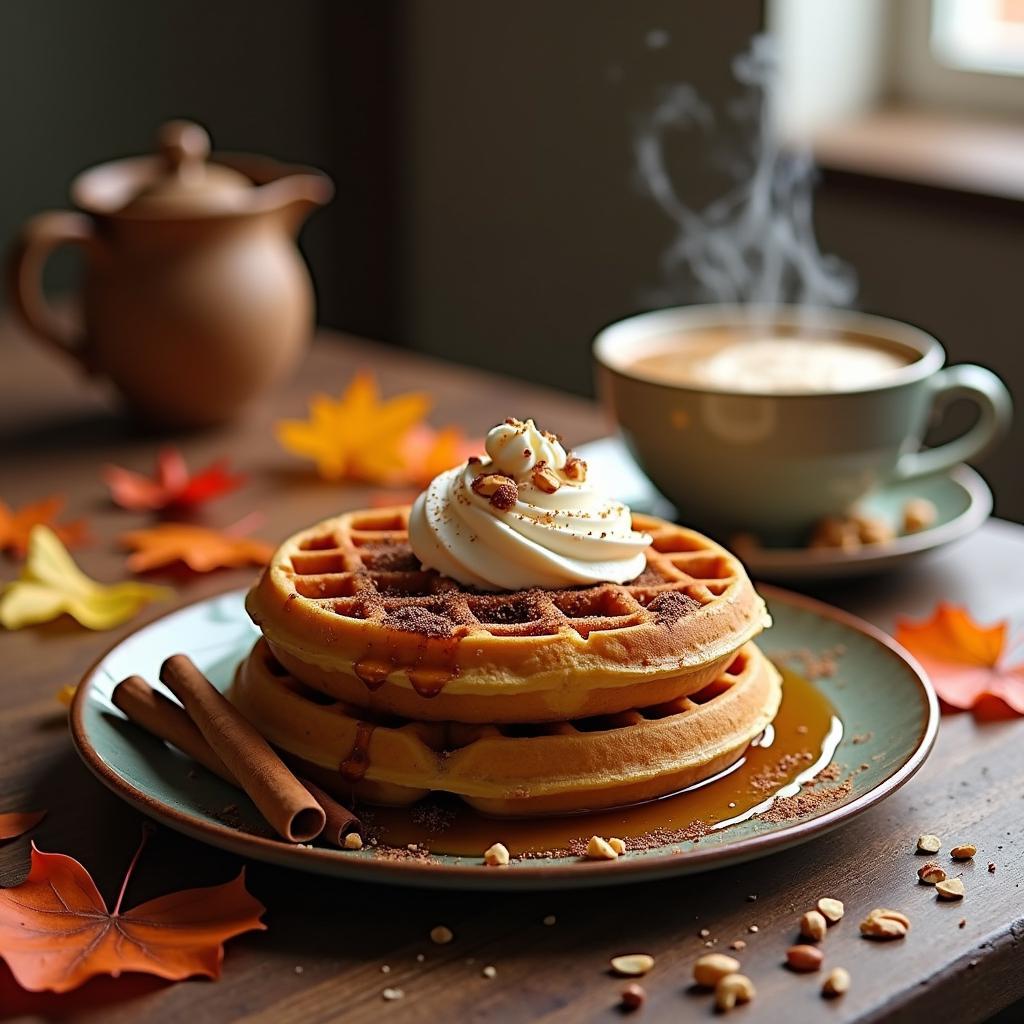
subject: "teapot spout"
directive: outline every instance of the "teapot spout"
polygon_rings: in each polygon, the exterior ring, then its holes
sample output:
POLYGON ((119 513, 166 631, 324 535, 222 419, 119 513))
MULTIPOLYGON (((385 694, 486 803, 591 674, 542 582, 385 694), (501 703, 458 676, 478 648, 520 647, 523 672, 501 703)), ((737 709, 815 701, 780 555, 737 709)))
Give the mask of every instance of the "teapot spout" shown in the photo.
POLYGON ((292 231, 297 232, 308 217, 316 208, 326 205, 334 195, 334 185, 326 175, 314 173, 297 173, 260 187, 260 191, 264 193, 265 208, 270 209, 276 208, 282 220, 292 231))

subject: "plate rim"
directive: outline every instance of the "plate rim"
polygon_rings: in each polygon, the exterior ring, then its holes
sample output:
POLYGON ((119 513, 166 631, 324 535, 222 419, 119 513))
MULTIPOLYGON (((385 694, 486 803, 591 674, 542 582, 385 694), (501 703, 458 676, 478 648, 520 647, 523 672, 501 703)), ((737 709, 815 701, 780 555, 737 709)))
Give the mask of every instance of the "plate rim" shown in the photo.
POLYGON ((844 625, 868 637, 908 669, 923 703, 924 714, 912 751, 898 770, 861 795, 816 817, 794 822, 775 831, 742 839, 728 846, 615 861, 517 865, 513 871, 498 872, 478 864, 453 864, 417 861, 395 861, 364 857, 344 858, 339 851, 287 844, 280 840, 244 833, 218 822, 181 812, 147 791, 139 789, 111 768, 90 740, 84 718, 91 687, 103 662, 127 640, 161 621, 194 606, 244 592, 247 588, 233 588, 191 600, 151 618, 112 644, 90 663, 75 691, 68 718, 75 751, 95 777, 121 799, 164 824, 195 839, 243 856, 287 867, 353 880, 426 887, 511 889, 566 888, 640 882, 727 866, 795 845, 849 821, 896 792, 920 769, 933 748, 940 720, 938 699, 925 671, 913 655, 880 628, 855 615, 811 597, 768 584, 757 585, 764 596, 844 625))

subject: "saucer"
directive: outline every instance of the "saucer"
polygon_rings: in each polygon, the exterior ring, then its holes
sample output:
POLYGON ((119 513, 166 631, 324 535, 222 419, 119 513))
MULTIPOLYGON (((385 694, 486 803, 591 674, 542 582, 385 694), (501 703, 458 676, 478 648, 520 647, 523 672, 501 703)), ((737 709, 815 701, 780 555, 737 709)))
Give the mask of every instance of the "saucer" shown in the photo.
MULTIPOLYGON (((754 578, 787 582, 823 581, 889 571, 901 567, 910 560, 961 539, 978 529, 992 513, 992 493, 981 476, 967 465, 960 465, 947 472, 884 486, 859 503, 862 511, 897 526, 905 501, 923 497, 935 505, 938 517, 932 526, 911 534, 901 535, 884 544, 865 545, 853 552, 834 548, 790 548, 735 545, 730 537, 714 538, 734 549, 754 578)), ((595 485, 617 495, 633 509, 675 520, 677 512, 640 470, 619 438, 608 437, 580 446, 579 452, 587 461, 595 485)))

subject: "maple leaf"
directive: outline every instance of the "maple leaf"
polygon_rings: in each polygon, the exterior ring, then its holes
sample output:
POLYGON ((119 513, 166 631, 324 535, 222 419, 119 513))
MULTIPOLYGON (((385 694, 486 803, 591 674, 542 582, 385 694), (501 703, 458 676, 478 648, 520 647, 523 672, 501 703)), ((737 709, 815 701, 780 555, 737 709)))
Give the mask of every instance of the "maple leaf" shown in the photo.
POLYGON ((985 628, 974 622, 966 610, 946 603, 940 603, 931 619, 918 623, 899 621, 895 636, 922 664, 947 710, 971 710, 978 719, 1005 718, 1024 714, 1024 664, 1009 666, 1004 662, 1008 626, 1005 621, 985 628))
POLYGON ((87 628, 97 630, 110 629, 130 619, 144 604, 172 596, 167 588, 130 581, 106 585, 89 578, 76 565, 55 533, 46 526, 36 525, 30 533, 27 558, 19 578, 0 589, 0 625, 10 630, 53 620, 66 613, 87 628))
POLYGON ((217 569, 267 564, 273 552, 273 546, 259 540, 238 536, 236 527, 228 531, 220 531, 196 525, 175 523, 165 523, 154 527, 129 532, 122 535, 121 542, 135 553, 128 558, 128 568, 139 573, 167 567, 180 561, 197 573, 208 572, 217 569))
POLYGON ((237 489, 245 480, 244 475, 228 473, 228 459, 218 460, 193 476, 189 475, 184 456, 175 448, 167 445, 158 452, 154 477, 150 477, 113 465, 106 465, 102 472, 114 502, 123 508, 131 510, 160 511, 171 507, 182 508, 193 507, 237 489))
POLYGON ((425 415, 431 402, 424 393, 412 392, 381 401, 374 375, 364 372, 356 375, 343 395, 337 401, 324 394, 314 395, 309 403, 309 420, 287 420, 277 423, 276 432, 280 443, 292 453, 314 460, 320 475, 329 480, 354 480, 371 483, 387 482, 406 467, 401 446, 408 433, 425 415))
POLYGON ((32 528, 37 525, 47 525, 67 546, 74 546, 82 542, 87 536, 87 528, 85 522, 81 520, 60 524, 56 520, 65 503, 65 497, 54 495, 22 507, 16 512, 0 500, 0 550, 6 550, 19 557, 24 557, 32 528))
POLYGON ((401 474, 401 481, 426 486, 437 475, 466 461, 470 456, 479 454, 484 448, 482 441, 469 441, 459 427, 451 426, 436 430, 424 423, 413 428, 406 437, 402 447, 405 468, 401 474))
POLYGON ((0 841, 15 838, 29 831, 42 821, 47 812, 45 810, 32 812, 14 812, 0 813, 0 841))
POLYGON ((219 978, 224 941, 248 931, 266 929, 260 918, 266 908, 246 891, 244 868, 231 883, 168 894, 123 912, 121 908, 129 881, 146 841, 147 830, 127 870, 114 911, 109 911, 91 876, 79 862, 66 855, 41 852, 33 843, 30 875, 20 886, 0 890, 0 952, 18 983, 29 991, 67 992, 100 973, 115 976, 127 971, 144 972, 175 981, 195 975, 219 978))

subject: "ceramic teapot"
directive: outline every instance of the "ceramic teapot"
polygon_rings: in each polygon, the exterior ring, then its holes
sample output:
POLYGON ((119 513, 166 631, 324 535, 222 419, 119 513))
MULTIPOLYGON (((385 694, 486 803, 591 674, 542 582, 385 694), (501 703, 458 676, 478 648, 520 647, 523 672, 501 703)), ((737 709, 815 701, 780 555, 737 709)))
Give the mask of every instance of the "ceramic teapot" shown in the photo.
POLYGON ((123 159, 89 169, 73 180, 70 195, 81 212, 53 211, 38 214, 25 225, 13 251, 10 277, 13 305, 33 334, 93 373, 109 377, 130 407, 152 421, 175 426, 200 426, 223 422, 294 367, 303 352, 313 328, 314 302, 311 280, 294 238, 310 211, 331 199, 334 186, 322 172, 250 155, 220 155, 209 161, 210 140, 204 129, 192 122, 173 121, 159 131, 159 155, 123 159), (69 242, 85 251, 80 324, 71 328, 49 306, 42 292, 42 267, 53 249, 69 242))

